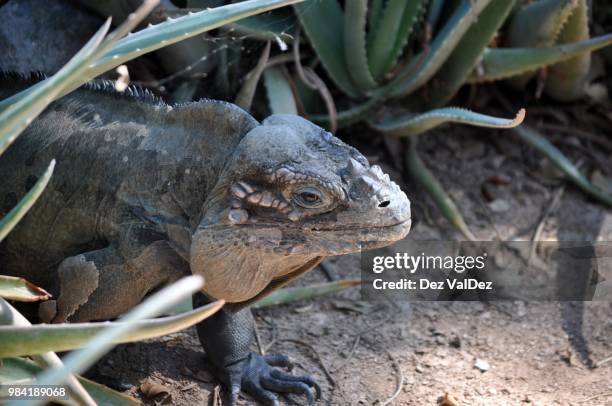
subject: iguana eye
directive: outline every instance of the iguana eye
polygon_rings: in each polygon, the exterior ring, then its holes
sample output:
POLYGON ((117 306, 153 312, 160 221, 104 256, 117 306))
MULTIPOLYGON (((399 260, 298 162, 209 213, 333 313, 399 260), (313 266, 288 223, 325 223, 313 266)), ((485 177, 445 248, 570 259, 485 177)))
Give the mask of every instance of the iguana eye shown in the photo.
POLYGON ((295 203, 302 207, 307 208, 317 208, 321 207, 326 203, 325 199, 323 195, 318 189, 311 187, 306 187, 296 190, 293 194, 293 199, 295 203))

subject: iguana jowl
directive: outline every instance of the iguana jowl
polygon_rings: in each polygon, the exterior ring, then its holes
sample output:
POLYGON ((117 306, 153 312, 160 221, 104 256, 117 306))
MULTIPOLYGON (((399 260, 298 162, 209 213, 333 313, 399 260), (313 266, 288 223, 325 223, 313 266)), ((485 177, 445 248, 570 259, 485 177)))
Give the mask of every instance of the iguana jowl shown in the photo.
MULTIPOLYGON (((286 365, 287 357, 262 357, 249 351, 253 333, 253 319, 246 305, 313 268, 322 258, 387 245, 406 236, 411 225, 408 197, 376 166, 371 166, 359 152, 303 118, 286 115, 272 116, 260 123, 233 104, 207 100, 171 107, 147 95, 135 97, 113 95, 99 83, 73 93, 50 106, 0 159, 2 214, 11 209, 54 157, 58 162, 52 181, 32 210, 0 246, 0 268, 3 273, 22 276, 52 291, 56 298, 41 305, 41 319, 52 322, 100 320, 118 317, 155 289, 191 272, 205 276, 205 289, 198 301, 223 298, 231 304, 198 326, 198 334, 221 379, 231 386, 232 405, 243 388, 260 400, 276 404, 275 392, 302 393, 312 400, 311 388, 321 391, 310 377, 295 377, 272 367, 286 365)), ((4 79, 0 97, 14 93, 19 88, 4 79)))

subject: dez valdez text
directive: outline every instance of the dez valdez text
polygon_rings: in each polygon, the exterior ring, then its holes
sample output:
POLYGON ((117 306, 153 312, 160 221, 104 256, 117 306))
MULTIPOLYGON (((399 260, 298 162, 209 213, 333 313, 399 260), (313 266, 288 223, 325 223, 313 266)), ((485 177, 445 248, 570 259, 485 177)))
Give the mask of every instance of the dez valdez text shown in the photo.
MULTIPOLYGON (((438 270, 444 272, 448 275, 451 273, 462 274, 467 271, 484 271, 487 253, 477 256, 433 256, 422 253, 416 256, 405 253, 397 253, 393 256, 373 256, 372 273, 379 274, 389 270, 405 272, 413 274, 420 270, 438 270)), ((393 281, 386 281, 380 278, 372 279, 372 287, 377 290, 397 289, 408 290, 440 290, 444 289, 457 290, 493 290, 492 282, 479 280, 475 278, 456 279, 455 277, 449 277, 441 281, 433 281, 426 278, 412 279, 404 278, 393 281)))

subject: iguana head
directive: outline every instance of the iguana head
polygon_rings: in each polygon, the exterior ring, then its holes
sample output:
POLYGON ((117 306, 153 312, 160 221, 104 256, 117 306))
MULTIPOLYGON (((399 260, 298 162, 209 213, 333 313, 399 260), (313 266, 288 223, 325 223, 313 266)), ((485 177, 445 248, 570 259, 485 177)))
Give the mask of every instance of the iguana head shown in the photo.
POLYGON ((233 302, 247 302, 280 281, 318 262, 321 257, 345 254, 388 245, 406 236, 410 228, 410 203, 405 193, 377 166, 370 166, 364 156, 323 129, 300 117, 276 114, 251 130, 242 138, 205 205, 203 218, 192 239, 191 256, 192 271, 206 277, 205 291, 211 296, 233 302))

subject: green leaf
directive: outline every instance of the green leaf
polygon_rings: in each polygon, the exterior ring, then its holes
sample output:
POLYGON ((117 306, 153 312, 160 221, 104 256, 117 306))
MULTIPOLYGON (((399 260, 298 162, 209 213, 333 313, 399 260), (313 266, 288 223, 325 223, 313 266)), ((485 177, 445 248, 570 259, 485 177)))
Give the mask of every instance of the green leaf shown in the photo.
POLYGON ((521 109, 514 119, 506 119, 495 117, 473 112, 465 109, 452 107, 433 110, 419 115, 412 114, 384 121, 380 123, 376 123, 370 124, 373 128, 388 135, 403 137, 414 136, 425 132, 439 125, 447 123, 457 123, 470 125, 479 127, 496 128, 513 128, 521 124, 525 117, 525 110, 521 109))
POLYGON ((328 282, 304 287, 286 288, 277 290, 255 303, 252 307, 259 308, 275 305, 283 304, 295 301, 309 299, 334 293, 362 284, 362 280, 342 280, 340 281, 328 282))
POLYGON ((41 301, 49 299, 51 296, 47 291, 31 283, 24 278, 0 275, 0 297, 5 299, 26 302, 30 302, 41 301))
POLYGON ((249 36, 253 36, 258 39, 266 41, 274 41, 278 39, 287 42, 292 42, 295 29, 298 23, 294 14, 283 10, 278 10, 243 19, 228 25, 229 29, 233 29, 239 33, 249 36))
POLYGON ((344 44, 344 50, 347 63, 351 68, 349 72, 354 82, 359 89, 364 92, 378 86, 371 73, 369 68, 366 44, 366 26, 367 8, 368 0, 353 0, 345 3, 344 44))
POLYGON ((484 53, 480 71, 469 79, 469 83, 479 83, 492 81, 507 78, 527 72, 535 70, 571 59, 584 53, 592 52, 612 45, 612 34, 608 34, 583 41, 543 48, 487 48, 484 53))
POLYGON ((576 0, 539 0, 520 8, 513 16, 507 29, 505 34, 506 42, 509 47, 540 47, 553 45, 563 26, 575 8, 577 3, 576 0))
POLYGON ((270 109, 273 114, 292 114, 297 115, 298 113, 297 107, 293 92, 290 85, 281 68, 277 66, 273 66, 264 71, 264 82, 267 92, 270 109))
MULTIPOLYGON (((585 86, 591 70, 591 53, 587 52, 568 60, 554 65, 548 70, 546 79, 545 92, 556 100, 569 101, 576 99, 584 95, 585 91, 585 86)), ((557 40, 557 44, 570 43, 589 39, 589 21, 587 0, 578 0, 578 5, 564 26, 557 40)))
MULTIPOLYGON (((11 383, 18 384, 34 384, 37 375, 43 371, 42 368, 31 361, 23 358, 6 358, 0 360, 0 385, 6 385, 11 383)), ((122 394, 107 387, 79 376, 78 380, 92 397, 97 404, 108 406, 134 406, 143 404, 140 401, 130 396, 122 394)), ((53 400, 54 403, 65 404, 72 404, 61 400, 53 400)))
POLYGON ((48 183, 52 175, 55 165, 55 160, 53 160, 45 171, 32 188, 20 202, 7 214, 0 220, 0 241, 2 241, 25 215, 41 195, 48 183))
POLYGON ((372 41, 375 34, 378 30, 382 18, 383 12, 383 8, 384 4, 383 0, 371 0, 369 9, 368 18, 368 26, 367 41, 368 43, 372 41))
MULTIPOLYGON (((0 297, 0 324, 7 324, 15 326, 31 326, 31 323, 8 302, 0 297)), ((86 406, 95 406, 95 403, 88 392, 84 388, 74 375, 69 374, 66 378, 66 383, 67 389, 70 395, 78 404, 86 406)), ((58 355, 52 352, 48 352, 38 355, 31 355, 32 360, 42 367, 47 368, 60 368, 64 366, 58 355)))
POLYGON ((351 97, 357 97, 359 92, 351 80, 345 56, 343 36, 344 30, 344 16, 338 0, 313 0, 294 6, 299 19, 310 41, 311 45, 315 50, 324 67, 331 78, 342 91, 351 97))
POLYGON ((463 217, 454 203, 451 198, 447 195, 442 186, 432 173, 429 171, 419 156, 416 148, 417 138, 412 138, 406 156, 406 167, 416 181, 424 187, 427 192, 432 198, 446 219, 460 232, 470 241, 474 241, 475 237, 469 229, 463 217))
POLYGON ((202 289, 203 279, 199 274, 182 279, 152 295, 120 319, 120 323, 102 331, 89 341, 86 347, 72 352, 64 358, 64 367, 51 369, 46 371, 38 377, 38 384, 43 385, 61 384, 71 372, 80 373, 88 368, 105 353, 113 347, 114 343, 120 341, 136 328, 138 321, 156 316, 185 298, 202 289))
POLYGON ((432 30, 435 28, 442 13, 443 8, 445 4, 444 0, 430 0, 427 16, 427 23, 431 26, 432 30))
MULTIPOLYGON (((73 323, 67 324, 40 324, 29 326, 0 326, 0 341, 2 345, 0 349, 0 358, 4 357, 39 354, 51 351, 57 352, 68 351, 83 347, 96 335, 110 328, 126 326, 124 321, 110 322, 73 323)), ((114 340, 113 344, 139 341, 173 333, 189 327, 211 316, 223 306, 223 301, 218 301, 182 314, 167 317, 138 321, 131 324, 129 333, 114 340)))
POLYGON ((396 62, 406 44, 419 15, 423 8, 423 0, 417 0, 410 1, 400 0, 388 0, 384 9, 381 19, 377 29, 368 45, 368 55, 370 70, 377 81, 383 80, 385 75, 396 62))
MULTIPOLYGON (((346 126, 365 119, 378 107, 384 102, 384 98, 376 96, 372 96, 367 100, 346 110, 338 112, 337 117, 337 123, 339 127, 346 126)), ((330 122, 329 115, 311 115, 310 120, 322 126, 328 126, 330 122)))
POLYGON ((569 180, 591 196, 603 203, 612 206, 612 195, 609 194, 594 186, 562 152, 558 149, 543 136, 531 128, 526 126, 522 126, 514 129, 515 133, 524 141, 531 146, 535 148, 548 158, 553 164, 567 176, 569 180))
MULTIPOLYGON (((576 0, 541 0, 531 3, 519 8, 517 12, 512 17, 505 33, 505 43, 508 48, 531 48, 546 47, 554 45, 559 34, 562 28, 573 11, 576 5, 576 0)), ((533 70, 532 71, 510 78, 509 84, 518 89, 523 89, 534 75, 533 70)))
POLYGON ((409 65, 402 69, 396 78, 389 82, 385 89, 391 96, 400 96, 409 94, 429 81, 437 72, 454 50, 467 30, 476 22, 481 12, 487 7, 491 0, 462 0, 460 5, 437 35, 431 44, 430 49, 421 51, 426 53, 424 59, 416 56, 409 65))
POLYGON ((432 85, 429 90, 429 97, 433 106, 442 106, 451 99, 465 82, 480 59, 486 47, 507 18, 514 5, 516 0, 493 0, 480 15, 477 21, 470 27, 447 60, 432 81, 432 85))
MULTIPOLYGON (((71 82, 59 95, 62 96, 69 93, 95 77, 121 64, 145 54, 216 28, 237 20, 287 5, 297 3, 304 0, 251 0, 190 14, 149 27, 128 36, 114 43, 122 32, 113 33, 105 42, 111 44, 108 50, 92 64, 88 67, 87 71, 76 77, 71 82)), ((0 109, 4 108, 26 94, 45 84, 48 79, 33 86, 27 90, 0 102, 0 109)))

